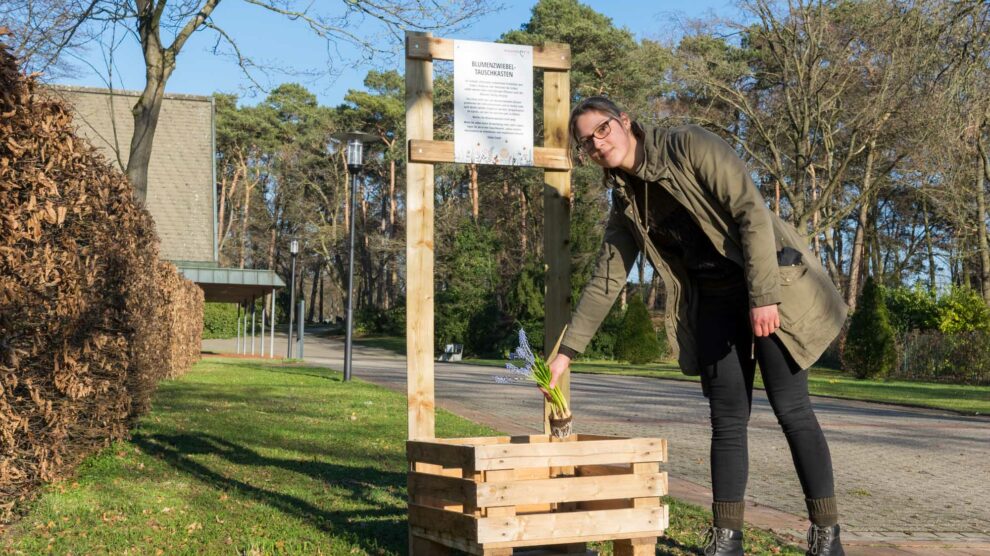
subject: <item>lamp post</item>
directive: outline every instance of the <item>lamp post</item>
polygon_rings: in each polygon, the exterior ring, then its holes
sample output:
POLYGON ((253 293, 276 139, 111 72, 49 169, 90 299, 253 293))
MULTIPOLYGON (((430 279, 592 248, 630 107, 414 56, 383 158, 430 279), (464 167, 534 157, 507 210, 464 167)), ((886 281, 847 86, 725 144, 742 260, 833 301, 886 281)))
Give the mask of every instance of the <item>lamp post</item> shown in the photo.
POLYGON ((299 241, 294 239, 290 243, 291 265, 290 296, 290 307, 289 324, 287 346, 287 358, 292 358, 292 353, 293 325, 295 301, 295 277, 296 259, 299 249, 299 241))
POLYGON ((347 165, 351 178, 350 208, 349 254, 347 297, 345 346, 344 363, 344 380, 349 381, 351 377, 352 365, 353 304, 354 282, 355 225, 356 219, 356 200, 358 188, 358 175, 363 165, 363 151, 364 143, 370 141, 379 139, 374 135, 355 131, 346 133, 336 134, 333 137, 346 145, 347 165))

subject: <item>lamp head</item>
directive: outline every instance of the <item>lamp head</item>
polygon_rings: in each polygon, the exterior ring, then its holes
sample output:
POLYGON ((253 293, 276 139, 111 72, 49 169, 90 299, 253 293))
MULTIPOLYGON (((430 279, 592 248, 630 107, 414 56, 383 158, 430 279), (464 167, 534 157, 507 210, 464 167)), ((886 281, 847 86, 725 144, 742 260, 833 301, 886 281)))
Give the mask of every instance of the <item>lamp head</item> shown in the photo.
POLYGON ((378 137, 374 135, 357 131, 333 134, 332 138, 340 142, 345 144, 346 152, 346 159, 349 170, 356 173, 363 165, 363 150, 364 144, 378 139, 378 137))
POLYGON ((290 253, 294 256, 298 254, 299 250, 299 244, 298 240, 293 239, 290 243, 290 253))

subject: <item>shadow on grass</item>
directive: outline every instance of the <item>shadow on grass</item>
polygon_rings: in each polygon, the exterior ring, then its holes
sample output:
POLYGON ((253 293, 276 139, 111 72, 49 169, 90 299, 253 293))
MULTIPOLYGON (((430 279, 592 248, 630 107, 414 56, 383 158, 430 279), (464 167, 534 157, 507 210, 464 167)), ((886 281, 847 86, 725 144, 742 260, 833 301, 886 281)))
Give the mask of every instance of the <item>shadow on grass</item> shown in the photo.
POLYGON ((136 434, 131 441, 146 453, 161 459, 177 469, 217 489, 232 491, 302 520, 321 530, 339 537, 345 537, 371 554, 383 549, 399 553, 405 552, 407 544, 406 505, 383 506, 380 495, 375 492, 403 490, 406 475, 374 469, 337 465, 316 461, 304 461, 266 457, 248 448, 211 435, 197 434, 136 434), (347 499, 365 504, 367 508, 346 510, 320 507, 298 497, 256 486, 239 479, 224 475, 189 458, 196 454, 218 456, 233 464, 248 466, 272 466, 306 475, 347 491, 347 499))

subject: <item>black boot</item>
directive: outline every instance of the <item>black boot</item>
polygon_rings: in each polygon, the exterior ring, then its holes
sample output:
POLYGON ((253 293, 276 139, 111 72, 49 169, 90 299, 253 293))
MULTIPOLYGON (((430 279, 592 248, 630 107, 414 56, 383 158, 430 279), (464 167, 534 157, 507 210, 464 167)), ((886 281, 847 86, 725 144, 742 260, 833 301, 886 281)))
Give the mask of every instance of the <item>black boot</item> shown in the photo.
POLYGON ((827 527, 823 527, 812 524, 809 529, 807 538, 809 548, 805 556, 843 556, 845 555, 840 539, 840 528, 838 524, 827 527))
POLYGON ((716 527, 713 526, 708 529, 703 543, 705 556, 743 556, 744 554, 742 545, 743 531, 716 527))

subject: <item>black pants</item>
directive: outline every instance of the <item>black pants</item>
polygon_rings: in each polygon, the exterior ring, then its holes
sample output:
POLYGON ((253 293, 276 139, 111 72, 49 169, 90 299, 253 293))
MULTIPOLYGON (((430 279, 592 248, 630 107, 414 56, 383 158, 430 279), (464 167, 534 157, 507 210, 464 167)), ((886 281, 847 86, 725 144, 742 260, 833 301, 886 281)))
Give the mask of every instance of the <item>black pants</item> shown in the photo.
POLYGON ((710 456, 714 501, 743 501, 748 477, 747 427, 751 409, 755 364, 759 362, 765 388, 771 405, 786 437, 800 482, 806 498, 826 498, 834 495, 833 471, 828 446, 810 404, 807 381, 807 371, 799 368, 775 335, 755 339, 755 362, 751 356, 753 337, 746 293, 726 296, 702 296, 700 302, 697 335, 700 361, 705 390, 709 398, 712 432, 710 456))

